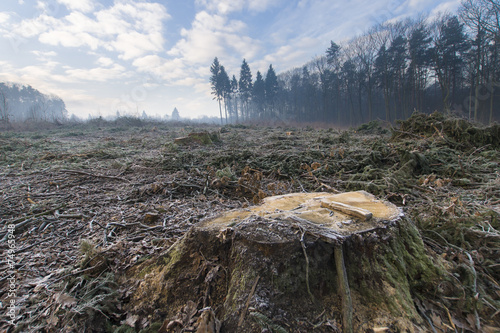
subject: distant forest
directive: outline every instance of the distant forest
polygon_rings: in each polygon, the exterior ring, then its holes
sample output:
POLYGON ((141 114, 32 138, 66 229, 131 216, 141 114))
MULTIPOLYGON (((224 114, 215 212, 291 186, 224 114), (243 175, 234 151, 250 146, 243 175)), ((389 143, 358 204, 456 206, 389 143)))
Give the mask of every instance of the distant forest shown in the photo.
POLYGON ((277 76, 271 64, 265 74, 257 72, 254 81, 248 63, 243 59, 238 80, 234 74, 231 78, 216 57, 210 67, 212 92, 219 105, 221 122, 231 123, 251 120, 258 121, 324 122, 347 126, 352 126, 378 119, 390 122, 407 118, 415 111, 430 113, 436 111, 451 112, 485 124, 500 120, 500 2, 496 0, 464 0, 457 14, 444 14, 432 20, 423 17, 379 25, 345 43, 336 44, 333 40, 323 56, 318 56, 300 68, 294 68, 277 76))
POLYGON ((60 122, 66 120, 68 115, 64 101, 60 98, 54 95, 46 95, 35 89, 29 85, 23 85, 11 83, 4 83, 0 82, 0 121, 4 122, 17 121, 27 121, 25 120, 39 121, 60 122))

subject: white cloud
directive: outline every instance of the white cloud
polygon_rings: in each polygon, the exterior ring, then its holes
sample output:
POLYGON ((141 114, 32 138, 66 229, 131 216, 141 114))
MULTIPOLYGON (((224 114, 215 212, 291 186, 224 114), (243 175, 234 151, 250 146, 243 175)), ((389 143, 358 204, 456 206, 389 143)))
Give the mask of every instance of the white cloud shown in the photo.
POLYGON ((94 8, 92 0, 79 2, 71 0, 59 0, 59 2, 67 5, 69 10, 74 10, 64 17, 56 18, 46 14, 47 4, 39 1, 39 7, 44 9, 45 13, 31 19, 26 19, 15 25, 13 30, 15 34, 27 38, 38 36, 40 42, 50 45, 60 45, 66 47, 87 47, 93 50, 101 48, 119 53, 121 58, 127 60, 139 57, 149 52, 160 52, 163 48, 163 21, 170 17, 163 6, 157 3, 135 2, 126 0, 115 3, 112 7, 95 12, 93 18, 84 13, 94 8))
POLYGON ((205 0, 196 2, 200 5, 206 6, 207 10, 203 10, 197 13, 190 28, 181 29, 181 38, 163 57, 158 53, 135 58, 132 64, 136 67, 139 72, 149 73, 168 86, 181 86, 192 87, 195 93, 199 93, 210 97, 210 88, 207 82, 210 64, 217 55, 229 71, 238 68, 242 58, 250 59, 256 56, 261 47, 260 42, 247 36, 247 26, 243 21, 230 19, 226 14, 232 11, 241 10, 247 3, 243 1, 226 1, 218 2, 205 0))
POLYGON ((126 33, 122 33, 117 36, 116 40, 110 43, 114 50, 118 51, 122 55, 120 57, 127 60, 139 57, 146 53, 151 52, 158 52, 162 50, 163 38, 161 34, 157 33, 143 34, 135 31, 131 31, 126 33))
POLYGON ((132 29, 132 23, 127 20, 123 19, 122 15, 116 7, 114 7, 107 10, 103 10, 95 13, 96 21, 96 25, 100 30, 95 32, 103 36, 113 36, 132 29))
POLYGON ((40 35, 39 39, 42 43, 56 46, 59 45, 66 47, 74 47, 87 46, 91 48, 92 50, 96 50, 100 43, 98 39, 87 33, 72 33, 68 31, 56 31, 58 30, 44 33, 40 35))
POLYGON ((100 67, 91 69, 69 69, 65 71, 68 77, 77 81, 91 81, 104 82, 106 81, 120 79, 126 76, 126 69, 122 65, 115 64, 109 68, 100 67))
POLYGON ((54 93, 54 91, 60 83, 68 84, 70 81, 66 76, 62 75, 54 74, 54 71, 59 67, 59 63, 54 61, 47 61, 36 65, 33 65, 17 68, 8 63, 0 63, 3 73, 0 73, 0 80, 25 84, 29 84, 45 93, 54 93))
POLYGON ((46 61, 49 59, 57 56, 57 53, 53 51, 48 51, 44 52, 44 51, 35 50, 30 52, 35 55, 38 59, 42 61, 46 61))
POLYGON ((240 56, 249 58, 256 54, 260 43, 245 35, 244 34, 246 26, 243 22, 235 20, 229 20, 225 17, 217 14, 212 15, 204 11, 197 14, 190 30, 183 29, 181 33, 183 37, 168 53, 169 55, 181 58, 189 64, 205 64, 212 61, 217 56, 221 56, 228 53, 235 53, 236 57, 240 56))
POLYGON ((413 8, 417 8, 419 9, 428 5, 432 3, 434 1, 432 0, 409 0, 408 3, 409 7, 413 8))
POLYGON ((64 29, 73 32, 85 32, 95 34, 102 34, 101 25, 100 27, 100 22, 95 20, 80 12, 71 12, 69 15, 65 16, 63 20, 61 20, 56 28, 60 29, 64 29))
POLYGON ((198 78, 186 77, 188 78, 183 78, 176 81, 175 82, 176 85, 178 85, 190 87, 195 87, 201 85, 206 85, 206 80, 198 78))
POLYGON ((33 37, 38 35, 48 30, 53 26, 58 25, 58 20, 52 17, 45 14, 42 14, 35 18, 23 20, 19 23, 14 25, 12 29, 12 33, 19 36, 27 38, 33 37))
POLYGON ((239 11, 243 9, 246 1, 244 0, 196 0, 195 3, 201 6, 212 12, 217 12, 224 15, 234 11, 239 11))
POLYGON ((51 72, 53 68, 53 66, 42 66, 38 65, 36 66, 32 65, 34 66, 27 66, 19 70, 18 72, 20 75, 22 80, 24 81, 24 78, 28 76, 32 79, 38 80, 44 77, 48 77, 51 76, 51 72))
POLYGON ((258 12, 262 12, 266 10, 270 7, 275 5, 282 0, 196 0, 195 3, 211 12, 215 12, 220 14, 225 15, 235 12, 241 11, 246 8, 252 11, 258 12))
POLYGON ((59 3, 64 5, 71 11, 75 10, 77 11, 86 12, 90 12, 94 10, 94 4, 92 0, 77 0, 79 1, 71 0, 57 0, 58 2, 59 3))
POLYGON ((281 2, 281 0, 248 0, 248 5, 249 9, 255 11, 260 12, 264 11, 273 6, 275 6, 281 2))
POLYGON ((4 12, 0 12, 0 24, 3 24, 10 20, 10 15, 8 13, 4 12))
POLYGON ((152 71, 156 69, 161 66, 164 62, 164 59, 163 59, 156 55, 149 55, 141 58, 137 58, 132 64, 139 69, 139 71, 145 72, 152 71))
POLYGON ((258 60, 251 63, 250 66, 255 73, 258 69, 264 77, 270 64, 272 64, 275 70, 280 71, 289 69, 297 66, 301 66, 311 59, 311 50, 322 42, 318 39, 305 36, 290 40, 285 44, 279 46, 273 51, 271 50, 265 55, 258 60))
POLYGON ((438 15, 440 13, 451 13, 455 11, 460 7, 461 1, 459 0, 451 0, 453 1, 448 1, 440 4, 434 8, 430 14, 430 17, 434 17, 438 15))
POLYGON ((170 81, 181 78, 185 78, 191 75, 192 71, 194 67, 187 68, 182 60, 183 59, 174 59, 172 60, 163 60, 160 66, 156 67, 152 67, 149 72, 154 74, 165 80, 170 81))
POLYGON ((105 57, 99 57, 97 61, 97 63, 101 65, 101 66, 108 67, 114 64, 114 62, 111 58, 105 57))
POLYGON ((10 62, 4 61, 0 61, 0 68, 2 68, 2 72, 0 72, 0 77, 2 80, 3 81, 12 81, 14 80, 10 79, 11 76, 14 68, 10 62), (9 77, 9 79, 6 79, 4 78, 9 77))

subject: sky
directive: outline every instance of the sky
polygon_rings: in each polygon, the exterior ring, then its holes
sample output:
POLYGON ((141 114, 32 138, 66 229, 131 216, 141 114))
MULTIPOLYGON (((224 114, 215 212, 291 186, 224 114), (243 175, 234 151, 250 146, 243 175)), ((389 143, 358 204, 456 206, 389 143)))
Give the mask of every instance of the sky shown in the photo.
POLYGON ((247 59, 254 79, 258 70, 264 75, 271 63, 277 73, 301 66, 317 56, 324 54, 331 41, 340 43, 361 34, 376 24, 426 13, 432 16, 440 12, 454 12, 459 6, 460 0, 202 0, 1 0, 0 5, 0 81, 28 84, 46 94, 55 94, 65 101, 68 112, 82 118, 121 114, 158 116, 170 115, 175 107, 182 117, 218 116, 218 103, 213 100, 209 81, 211 64, 216 56, 231 77, 234 73, 238 79, 242 60, 247 59))

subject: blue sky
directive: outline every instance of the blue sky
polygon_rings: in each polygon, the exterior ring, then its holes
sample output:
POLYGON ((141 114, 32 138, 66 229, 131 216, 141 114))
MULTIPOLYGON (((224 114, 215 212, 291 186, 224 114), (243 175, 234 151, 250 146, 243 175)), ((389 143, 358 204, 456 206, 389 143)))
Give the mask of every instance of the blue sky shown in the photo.
POLYGON ((65 101, 68 111, 80 117, 114 115, 118 109, 121 114, 140 114, 144 109, 148 115, 157 116, 170 115, 175 106, 183 117, 197 118, 203 115, 218 116, 218 106, 210 94, 209 68, 216 55, 230 75, 238 75, 243 57, 249 64, 254 78, 258 69, 264 74, 271 63, 277 72, 299 66, 324 53, 331 40, 339 43, 362 33, 375 24, 424 13, 455 12, 461 0, 354 0, 348 1, 326 0, 116 0, 3 0, 0 4, 0 80, 28 84, 45 93, 58 95, 65 101))

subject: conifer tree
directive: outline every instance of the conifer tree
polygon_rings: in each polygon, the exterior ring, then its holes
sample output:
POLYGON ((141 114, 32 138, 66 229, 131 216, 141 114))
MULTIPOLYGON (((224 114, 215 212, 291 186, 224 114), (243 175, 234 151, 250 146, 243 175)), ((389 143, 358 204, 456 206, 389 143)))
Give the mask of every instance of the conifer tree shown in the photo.
POLYGON ((391 121, 390 112, 390 106, 389 102, 390 94, 391 78, 389 70, 387 50, 385 45, 382 45, 379 50, 375 62, 375 77, 376 81, 383 92, 384 103, 385 107, 385 120, 389 122, 391 121))
POLYGON ((268 117, 274 117, 273 113, 275 112, 275 102, 278 91, 278 80, 275 72, 271 64, 266 74, 265 83, 265 94, 268 117))
POLYGON ((230 98, 231 90, 231 85, 228 74, 227 73, 224 67, 224 66, 221 65, 218 79, 220 87, 220 92, 222 96, 222 98, 224 102, 225 113, 226 125, 228 122, 228 114, 227 105, 230 98))
POLYGON ((259 70, 258 72, 257 70, 256 79, 253 85, 252 98, 253 103, 255 108, 255 115, 253 116, 263 119, 265 118, 265 106, 264 108, 265 102, 265 83, 261 74, 259 70))
POLYGON ((249 118, 249 104, 252 92, 252 75, 248 64, 244 58, 240 69, 239 89, 243 112, 245 113, 246 120, 249 118))
POLYGON ((233 75, 231 82, 231 96, 232 104, 231 102, 233 112, 235 116, 235 120, 237 124, 239 120, 238 113, 239 113, 238 108, 238 82, 235 75, 233 75))
POLYGON ((174 106, 174 110, 173 110, 171 115, 171 119, 175 121, 179 121, 180 119, 180 114, 177 108, 175 107, 174 106))
POLYGON ((388 58, 389 70, 391 74, 393 86, 392 90, 394 95, 394 119, 402 119, 407 116, 405 108, 405 87, 406 61, 407 57, 406 52, 406 38, 401 35, 397 35, 392 41, 390 46, 387 50, 388 58))
POLYGON ((210 81, 212 89, 212 94, 214 95, 214 99, 217 99, 219 106, 221 125, 223 124, 223 119, 222 112, 221 101, 223 97, 223 92, 221 84, 220 76, 221 72, 221 67, 219 61, 217 57, 216 56, 210 69, 211 74, 210 81))

